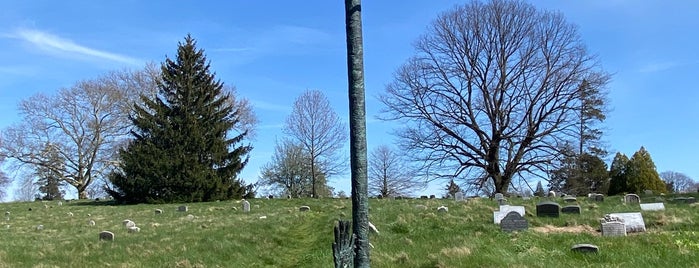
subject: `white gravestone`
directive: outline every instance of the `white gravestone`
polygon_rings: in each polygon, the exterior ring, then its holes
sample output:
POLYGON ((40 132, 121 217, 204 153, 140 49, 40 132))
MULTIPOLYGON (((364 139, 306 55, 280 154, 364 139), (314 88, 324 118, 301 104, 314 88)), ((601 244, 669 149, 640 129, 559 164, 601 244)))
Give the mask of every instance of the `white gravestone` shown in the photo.
POLYGON ((664 203, 644 203, 639 205, 642 211, 660 211, 665 210, 664 203))
POLYGON ((626 233, 641 232, 645 232, 646 230, 645 224, 642 216, 640 212, 633 212, 629 213, 612 213, 608 215, 619 218, 623 221, 625 225, 626 233))
POLYGON ((454 197, 455 197, 455 201, 464 201, 464 194, 461 192, 457 192, 454 197))
POLYGON ((250 204, 247 200, 243 200, 242 202, 242 206, 243 212, 249 212, 250 210, 250 204))
POLYGON ((493 214, 494 224, 499 224, 500 222, 509 212, 514 211, 521 215, 523 218, 525 215, 525 208, 524 206, 520 206, 502 205, 499 211, 494 211, 493 214))

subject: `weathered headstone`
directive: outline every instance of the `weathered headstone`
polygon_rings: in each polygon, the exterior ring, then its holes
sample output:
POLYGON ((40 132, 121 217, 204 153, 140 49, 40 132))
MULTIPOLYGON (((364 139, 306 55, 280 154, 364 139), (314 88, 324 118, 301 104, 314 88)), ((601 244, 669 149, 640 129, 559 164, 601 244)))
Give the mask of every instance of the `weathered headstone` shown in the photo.
POLYGON ((508 205, 507 199, 503 198, 502 199, 498 199, 498 201, 497 199, 498 205, 502 206, 504 205, 508 205))
POLYGON ((188 214, 187 217, 188 221, 189 219, 190 221, 195 219, 195 216, 191 214, 188 214))
POLYGON ((301 206, 300 208, 299 206, 299 211, 310 211, 310 207, 308 206, 301 206))
POLYGON ((560 213, 560 206, 558 203, 550 201, 543 201, 545 202, 540 202, 536 207, 537 212, 537 217, 559 217, 560 213))
POLYGON ((634 194, 626 194, 624 197, 624 202, 628 204, 636 204, 640 203, 640 198, 638 195, 634 194))
POLYGON ((598 253, 599 251, 599 247, 595 245, 589 244, 576 244, 571 247, 571 250, 575 252, 586 253, 598 253))
POLYGON ((242 202, 242 206, 243 212, 249 212, 250 210, 250 204, 247 200, 243 200, 242 202))
POLYGON ((136 226, 135 222, 132 221, 127 219, 128 220, 124 220, 123 223, 126 228, 134 227, 136 226))
POLYGON ((602 222, 601 224, 601 228, 602 236, 609 237, 626 236, 626 230, 625 225, 623 222, 619 221, 611 221, 609 222, 602 222))
POLYGON ((89 220, 88 223, 89 226, 95 226, 96 224, 97 223, 93 220, 89 220))
POLYGON ((162 212, 162 209, 155 209, 154 212, 156 214, 162 214, 163 210, 162 212))
POLYGON ((502 205, 504 206, 500 206, 500 210, 498 211, 494 211, 493 214, 494 223, 496 224, 500 224, 501 220, 510 212, 516 212, 522 216, 523 218, 525 214, 525 207, 523 206, 518 206, 502 205))
POLYGON ((128 227, 127 229, 128 233, 135 233, 140 232, 140 228, 135 226, 131 226, 133 227, 128 227))
POLYGON ((523 217, 519 213, 514 211, 510 211, 500 222, 500 227, 502 231, 508 232, 515 231, 519 231, 528 229, 528 224, 527 220, 523 217))
POLYGON ((448 212, 448 207, 444 206, 441 206, 437 208, 437 211, 440 212, 444 213, 448 212))
POLYGON ((188 206, 179 206, 178 209, 179 212, 187 212, 188 210, 188 206))
POLYGON ((426 210, 429 208, 426 206, 421 204, 417 204, 416 206, 415 204, 415 208, 421 210, 426 210))
POLYGON ((430 194, 429 199, 434 199, 437 197, 435 195, 431 195, 430 194))
POLYGON ((500 200, 505 198, 503 194, 501 193, 497 193, 494 195, 494 199, 496 200, 500 200))
POLYGON ((455 201, 464 201, 464 194, 462 192, 458 192, 454 195, 455 201))
POLYGON ((641 211, 660 211, 665 210, 664 203, 644 203, 640 204, 641 211))
POLYGON ((549 197, 556 197, 556 192, 554 191, 549 191, 548 196, 549 197))
POLYGON ((107 231, 103 231, 99 233, 99 240, 112 241, 114 240, 114 233, 107 231))
POLYGON ((580 214, 581 212, 581 207, 578 205, 568 205, 561 208, 561 213, 574 214, 580 214))
POLYGON ((682 203, 691 204, 696 202, 696 199, 693 197, 677 197, 671 200, 675 203, 682 203))
POLYGON ((604 195, 600 194, 593 193, 592 195, 591 193, 589 197, 590 201, 603 202, 604 200, 604 195))
POLYGON ((613 213, 609 214, 610 216, 619 218, 619 219, 623 220, 625 227, 627 233, 641 232, 645 232, 646 230, 645 224, 642 216, 640 212, 632 212, 630 213, 613 213))
POLYGON ((422 195, 421 194, 420 199, 428 199, 428 196, 426 195, 422 195))
POLYGON ((567 195, 563 198, 564 202, 570 203, 578 201, 577 200, 575 196, 567 195))

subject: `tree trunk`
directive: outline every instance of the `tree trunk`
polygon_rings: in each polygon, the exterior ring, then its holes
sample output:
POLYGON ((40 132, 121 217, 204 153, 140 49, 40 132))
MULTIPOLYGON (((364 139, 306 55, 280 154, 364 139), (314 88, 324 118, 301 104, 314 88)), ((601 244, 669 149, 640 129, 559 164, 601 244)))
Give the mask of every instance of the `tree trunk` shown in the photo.
POLYGON ((351 168, 353 233, 356 237, 356 251, 354 267, 370 267, 368 228, 368 197, 366 131, 365 97, 364 80, 362 32, 361 19, 361 0, 345 0, 346 29, 347 37, 347 50, 350 122, 350 156, 351 168))

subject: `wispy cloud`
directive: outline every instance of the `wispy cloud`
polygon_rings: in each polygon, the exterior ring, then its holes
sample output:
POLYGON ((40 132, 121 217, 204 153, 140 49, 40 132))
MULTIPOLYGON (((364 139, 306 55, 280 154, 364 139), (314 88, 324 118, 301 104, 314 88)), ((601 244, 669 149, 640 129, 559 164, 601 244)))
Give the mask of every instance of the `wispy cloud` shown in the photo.
POLYGON ((683 64, 682 63, 675 61, 665 61, 667 62, 662 62, 650 63, 643 66, 639 69, 639 72, 644 73, 651 73, 664 71, 677 67, 678 67, 683 64))
POLYGON ((129 64, 138 64, 140 61, 134 58, 118 54, 92 48, 81 45, 71 40, 37 30, 31 29, 25 29, 21 28, 16 30, 12 37, 28 42, 40 49, 57 53, 69 56, 88 57, 112 61, 129 64))
POLYGON ((264 110, 272 111, 287 112, 291 110, 290 106, 276 104, 265 101, 259 100, 251 100, 251 102, 254 108, 264 110))

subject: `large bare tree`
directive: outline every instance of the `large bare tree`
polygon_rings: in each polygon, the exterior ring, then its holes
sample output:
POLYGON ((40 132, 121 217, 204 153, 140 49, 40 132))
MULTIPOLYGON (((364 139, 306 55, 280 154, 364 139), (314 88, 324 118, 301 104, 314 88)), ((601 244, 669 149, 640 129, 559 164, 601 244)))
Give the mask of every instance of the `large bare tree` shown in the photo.
POLYGON ((284 132, 291 138, 293 142, 302 146, 304 152, 308 157, 308 166, 311 172, 311 180, 313 197, 317 197, 319 172, 325 175, 326 178, 339 173, 345 170, 345 162, 338 155, 341 148, 345 145, 347 138, 347 129, 340 118, 332 108, 329 101, 321 91, 317 90, 307 90, 295 100, 292 113, 287 117, 284 132))
POLYGON ((695 191, 695 181, 687 175, 683 173, 674 171, 664 171, 659 174, 661 178, 666 184, 671 183, 673 187, 673 191, 677 193, 684 193, 691 192, 695 191))
POLYGON ((383 118, 403 121, 405 127, 397 132, 404 148, 412 150, 412 154, 427 165, 448 175, 462 177, 466 174, 472 183, 482 185, 492 180, 496 192, 506 193, 514 177, 544 176, 550 161, 556 155, 563 140, 570 139, 572 130, 576 125, 576 108, 581 82, 585 79, 607 76, 597 66, 596 58, 588 53, 574 25, 568 23, 560 13, 537 10, 533 5, 520 1, 492 0, 487 2, 473 1, 444 13, 433 22, 426 33, 416 43, 417 54, 397 70, 394 81, 388 85, 380 100, 387 106, 383 118))
POLYGON ((81 81, 68 88, 62 88, 52 95, 36 94, 20 102, 19 110, 23 118, 22 122, 4 129, 0 137, 0 156, 14 162, 17 168, 30 168, 36 170, 48 170, 57 175, 61 180, 75 188, 80 199, 88 198, 87 191, 88 187, 97 180, 101 180, 107 171, 115 166, 116 152, 123 143, 130 128, 129 116, 134 102, 141 94, 148 96, 155 93, 157 72, 150 64, 146 69, 135 71, 113 71, 97 79, 81 81), (42 154, 47 145, 52 147, 63 161, 62 165, 50 165, 43 161, 42 154))
POLYGON ((404 156, 387 145, 382 145, 377 147, 370 153, 368 161, 368 189, 369 193, 386 197, 407 195, 415 191, 425 187, 425 180, 421 178, 416 169, 412 167, 404 156))

